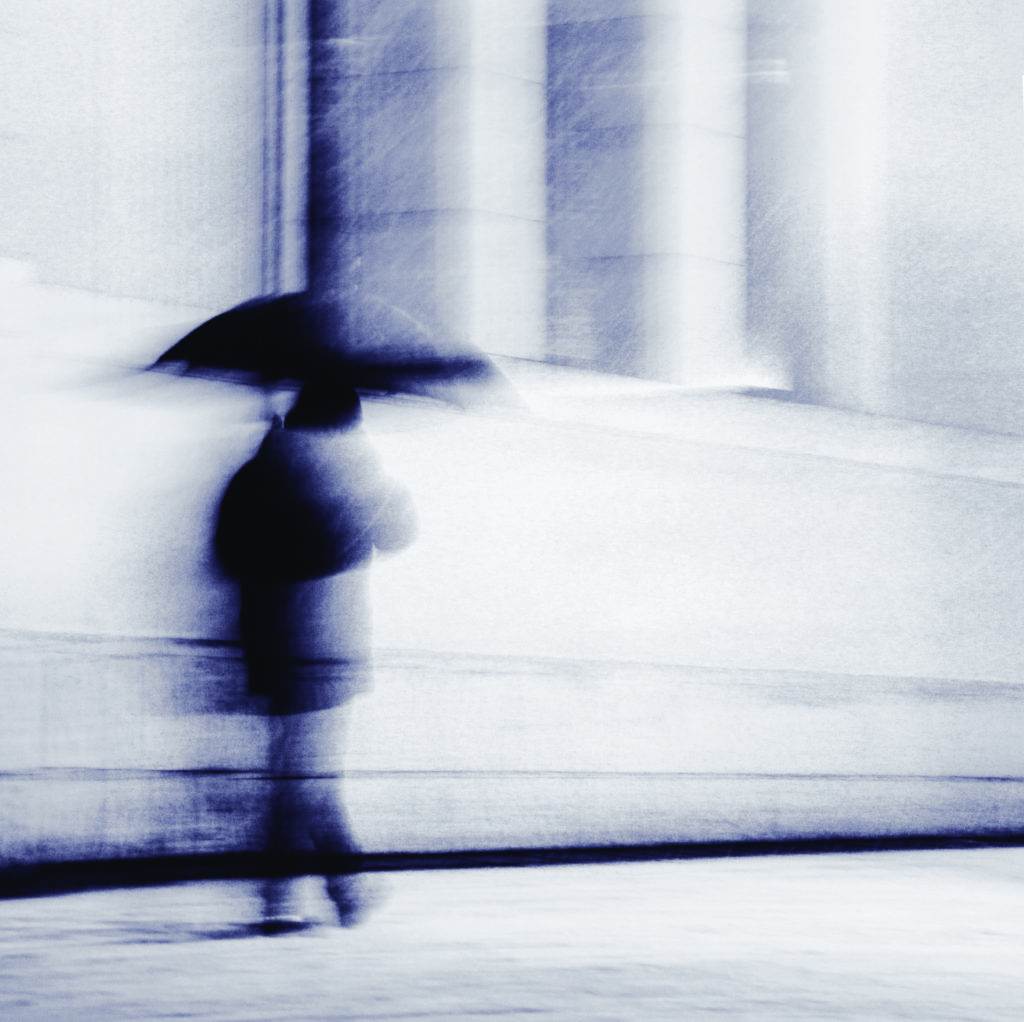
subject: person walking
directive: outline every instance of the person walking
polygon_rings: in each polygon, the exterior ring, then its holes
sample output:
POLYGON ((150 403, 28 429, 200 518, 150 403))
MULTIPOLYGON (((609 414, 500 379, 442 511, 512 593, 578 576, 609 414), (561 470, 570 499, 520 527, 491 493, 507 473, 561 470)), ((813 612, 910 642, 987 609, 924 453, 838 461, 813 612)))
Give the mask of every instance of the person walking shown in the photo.
POLYGON ((415 513, 407 490, 384 475, 361 427, 361 406, 356 391, 306 384, 284 421, 276 418, 255 455, 230 479, 217 512, 214 550, 223 569, 237 584, 240 634, 249 690, 267 715, 269 792, 264 837, 267 875, 261 886, 263 915, 260 933, 287 933, 308 925, 294 904, 294 876, 305 872, 323 875, 340 925, 354 925, 362 908, 353 878, 359 858, 341 799, 340 778, 346 712, 350 699, 369 685, 370 633, 367 575, 375 551, 390 552, 409 546, 416 532, 415 513))

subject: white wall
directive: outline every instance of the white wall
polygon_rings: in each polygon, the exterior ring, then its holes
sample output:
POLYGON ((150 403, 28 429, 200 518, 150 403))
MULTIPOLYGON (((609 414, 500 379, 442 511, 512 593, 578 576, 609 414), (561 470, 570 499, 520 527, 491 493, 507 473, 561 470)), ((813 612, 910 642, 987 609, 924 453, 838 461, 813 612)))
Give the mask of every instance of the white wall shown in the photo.
POLYGON ((7 5, 1 14, 0 63, 4 68, 0 113, 4 199, 0 215, 0 255, 34 263, 45 281, 116 294, 211 307, 229 305, 260 290, 263 183, 263 3, 216 0, 143 0, 137 3, 107 3, 102 0, 36 0, 30 5, 7 5))
MULTIPOLYGON (((1019 443, 891 423, 820 409, 687 398, 671 392, 570 398, 554 389, 544 416, 510 419, 367 412, 387 465, 414 489, 423 522, 422 539, 412 551, 381 563, 377 572, 379 642, 387 646, 482 653, 683 662, 710 666, 809 669, 842 673, 1015 679, 1021 655, 1019 443)), ((26 388, 18 367, 6 375, 5 399, 19 428, 0 451, 8 488, 0 611, 6 624, 19 628, 128 634, 209 636, 228 634, 227 591, 209 581, 205 547, 212 505, 227 476, 259 440, 261 406, 255 397, 199 381, 158 380, 116 397, 94 390, 26 388)))
MULTIPOLYGON (((378 669, 375 691, 355 704, 349 764, 354 817, 368 846, 381 849, 988 830, 1020 827, 1019 676, 1024 658, 1019 523, 1024 507, 1023 441, 742 397, 696 398, 667 387, 528 366, 516 376, 532 411, 521 418, 461 415, 426 406, 367 408, 369 426, 388 467, 416 493, 423 526, 417 546, 374 567, 378 669)), ((243 777, 209 778, 183 771, 258 766, 262 739, 258 721, 242 712, 239 663, 224 653, 167 639, 230 637, 230 590, 209 577, 207 517, 226 476, 259 438, 258 399, 205 381, 134 379, 84 385, 96 367, 67 355, 120 334, 123 358, 144 359, 134 326, 171 321, 173 312, 45 289, 36 292, 51 317, 26 315, 21 343, 5 345, 4 402, 18 428, 0 447, 6 491, 0 598, 8 714, 4 744, 10 804, 25 807, 3 854, 99 854, 234 847, 249 840, 259 790, 243 777), (108 639, 60 638, 54 632, 108 633, 108 639)))

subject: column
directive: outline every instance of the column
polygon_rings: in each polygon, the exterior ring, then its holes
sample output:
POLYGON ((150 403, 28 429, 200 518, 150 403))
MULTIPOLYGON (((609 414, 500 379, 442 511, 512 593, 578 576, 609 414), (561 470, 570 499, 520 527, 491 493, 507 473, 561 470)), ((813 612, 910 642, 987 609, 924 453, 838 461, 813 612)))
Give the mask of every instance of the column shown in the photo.
POLYGON ((311 286, 325 294, 360 289, 397 304, 445 335, 473 342, 494 353, 532 357, 542 355, 544 342, 544 21, 542 0, 401 0, 384 4, 361 0, 311 0, 311 124, 308 251, 311 286))
POLYGON ((747 301, 746 318, 748 351, 763 364, 777 366, 777 382, 800 400, 815 400, 825 393, 827 368, 821 354, 827 320, 823 247, 825 236, 824 178, 825 150, 822 134, 824 79, 820 0, 748 0, 747 89, 747 301))
POLYGON ((643 301, 647 372, 654 377, 701 388, 734 389, 762 386, 760 367, 748 363, 744 334, 745 294, 745 0, 717 0, 713 3, 648 0, 645 43, 650 95, 645 119, 642 230, 645 275, 643 301))
POLYGON ((886 57, 888 0, 860 0, 856 5, 829 5, 824 10, 822 48, 827 70, 823 134, 826 155, 825 294, 828 305, 827 340, 823 353, 827 402, 861 411, 891 414, 889 379, 892 359, 888 319, 889 256, 886 232, 887 176, 886 171, 888 66, 886 57))
POLYGON ((744 96, 745 4, 740 0, 707 4, 660 0, 623 0, 586 4, 573 0, 551 0, 549 7, 549 232, 551 264, 549 315, 553 352, 564 360, 696 386, 747 385, 744 336, 744 261, 745 113, 744 96))
POLYGON ((886 0, 860 0, 855 4, 823 4, 818 0, 750 0, 748 87, 748 343, 776 357, 788 370, 789 385, 796 399, 866 411, 885 411, 891 404, 887 277, 885 148, 887 131, 886 0))

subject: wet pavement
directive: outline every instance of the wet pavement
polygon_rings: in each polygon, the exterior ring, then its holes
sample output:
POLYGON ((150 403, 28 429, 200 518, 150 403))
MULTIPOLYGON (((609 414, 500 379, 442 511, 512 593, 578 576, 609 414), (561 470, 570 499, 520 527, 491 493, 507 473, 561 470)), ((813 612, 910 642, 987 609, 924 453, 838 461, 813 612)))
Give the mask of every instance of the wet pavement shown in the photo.
MULTIPOLYGON (((6 1020, 199 1018, 220 1020, 409 1019, 425 1020, 519 1018, 562 1020, 829 1019, 1015 1020, 1024 1017, 1024 849, 983 849, 799 856, 511 869, 411 872, 368 878, 375 908, 355 930, 322 926, 286 937, 257 937, 247 927, 257 912, 253 887, 243 882, 200 883, 0 902, 0 1017, 6 1020)), ((303 891, 308 912, 329 918, 316 881, 309 880, 303 891)))

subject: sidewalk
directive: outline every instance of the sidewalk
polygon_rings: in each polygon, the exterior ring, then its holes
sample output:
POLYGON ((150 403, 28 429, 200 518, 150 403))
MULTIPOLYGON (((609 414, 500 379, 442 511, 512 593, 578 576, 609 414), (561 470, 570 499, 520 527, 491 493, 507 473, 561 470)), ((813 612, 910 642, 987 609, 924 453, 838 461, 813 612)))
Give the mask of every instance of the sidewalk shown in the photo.
POLYGON ((0 903, 0 1017, 14 1022, 59 1019, 361 1020, 534 1018, 556 1020, 828 1019, 1019 1020, 1024 1010, 1024 850, 991 850, 890 853, 395 874, 382 878, 382 902, 357 930, 320 929, 291 937, 226 939, 256 911, 251 889, 243 883, 196 884, 0 903))

